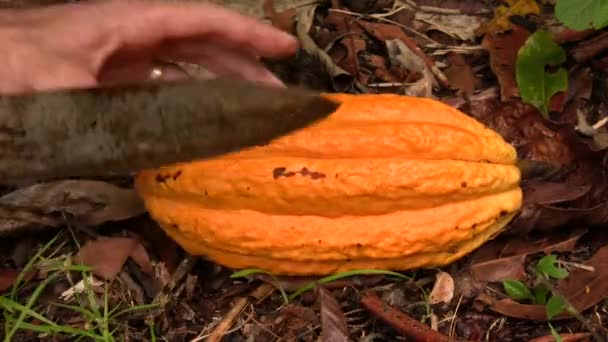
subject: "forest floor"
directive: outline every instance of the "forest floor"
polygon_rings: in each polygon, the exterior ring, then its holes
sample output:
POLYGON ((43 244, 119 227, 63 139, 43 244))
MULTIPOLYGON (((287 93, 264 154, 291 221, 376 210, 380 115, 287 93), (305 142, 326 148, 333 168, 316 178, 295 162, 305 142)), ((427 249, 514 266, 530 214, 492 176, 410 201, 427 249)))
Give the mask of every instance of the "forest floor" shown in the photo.
MULTIPOLYGON (((290 61, 268 61, 269 67, 288 83, 328 92, 371 93, 395 93, 434 98, 457 108, 494 129, 516 147, 524 175, 524 205, 520 213, 501 235, 462 259, 444 268, 385 274, 344 274, 326 278, 275 277, 253 272, 234 277, 234 271, 186 253, 146 215, 130 179, 63 181, 4 191, 0 204, 18 204, 38 214, 18 219, 0 217, 0 231, 20 232, 0 239, 0 331, 7 341, 119 340, 124 341, 557 341, 608 341, 608 235, 603 231, 608 223, 608 182, 605 163, 608 144, 608 29, 608 6, 601 0, 578 1, 482 0, 275 1, 215 1, 267 20, 299 37, 302 51, 290 61)), ((15 5, 3 0, 2 6, 15 5)))

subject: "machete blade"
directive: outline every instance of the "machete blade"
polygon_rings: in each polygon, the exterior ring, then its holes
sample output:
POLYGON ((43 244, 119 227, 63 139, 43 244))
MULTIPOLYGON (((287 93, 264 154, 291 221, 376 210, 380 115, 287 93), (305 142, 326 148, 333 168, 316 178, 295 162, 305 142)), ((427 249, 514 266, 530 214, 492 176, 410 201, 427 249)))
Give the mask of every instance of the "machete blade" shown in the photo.
POLYGON ((157 83, 39 92, 30 94, 0 96, 0 177, 4 183, 36 181, 73 177, 99 177, 123 174, 174 163, 212 157, 253 146, 265 144, 278 137, 309 125, 329 115, 337 109, 340 104, 321 97, 318 93, 295 88, 278 88, 257 85, 246 81, 216 79, 163 83, 157 83))

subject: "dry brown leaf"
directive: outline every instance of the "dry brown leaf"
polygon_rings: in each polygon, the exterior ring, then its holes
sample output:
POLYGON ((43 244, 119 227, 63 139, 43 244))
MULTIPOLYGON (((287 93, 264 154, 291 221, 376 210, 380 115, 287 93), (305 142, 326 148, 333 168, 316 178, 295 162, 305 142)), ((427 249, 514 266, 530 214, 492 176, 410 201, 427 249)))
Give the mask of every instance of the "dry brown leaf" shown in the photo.
POLYGON ((2 292, 12 287, 19 274, 19 271, 14 269, 0 269, 0 292, 2 292))
POLYGON ((62 214, 79 223, 90 226, 96 226, 109 221, 121 221, 145 213, 145 207, 136 192, 132 189, 121 188, 107 182, 83 180, 66 180, 37 184, 17 190, 0 197, 0 206, 7 211, 0 215, 0 233, 14 231, 38 225, 57 227, 65 223, 65 219, 62 214), (15 208, 15 213, 10 213, 10 208, 15 208), (20 215, 20 213, 29 213, 30 215, 20 215))
POLYGON ((452 89, 457 89, 463 92, 467 96, 473 95, 478 81, 470 65, 466 63, 465 59, 461 54, 449 52, 447 58, 450 64, 445 71, 446 76, 452 89))
POLYGON ((480 27, 483 22, 482 18, 478 16, 474 16, 459 14, 441 14, 416 11, 415 16, 415 20, 423 22, 429 25, 429 29, 432 29, 440 31, 452 37, 466 41, 474 41, 476 38, 476 30, 480 27))
POLYGON ((532 14, 539 15, 541 10, 535 0, 505 0, 508 6, 500 5, 495 10, 494 18, 488 22, 483 24, 477 31, 478 35, 490 33, 493 34, 506 31, 512 28, 513 26, 509 18, 516 15, 521 16, 526 16, 532 14))
POLYGON ((296 8, 291 8, 281 12, 277 12, 275 8, 274 0, 264 0, 263 6, 264 16, 270 19, 271 24, 275 27, 279 29, 287 32, 294 33, 294 28, 296 12, 296 8))
POLYGON ((495 282, 499 282, 507 279, 526 280, 526 272, 524 267, 526 258, 529 254, 541 252, 547 253, 568 251, 573 249, 578 241, 586 232, 586 230, 579 230, 565 236, 558 234, 551 235, 540 239, 532 240, 521 238, 512 238, 492 241, 486 244, 474 253, 472 262, 470 269, 472 275, 477 281, 495 282))
POLYGON ((435 84, 435 80, 432 73, 422 59, 416 54, 402 41, 398 39, 394 39, 385 41, 390 59, 394 65, 398 65, 406 70, 423 75, 416 82, 405 89, 405 95, 432 98, 433 87, 435 84))
MULTIPOLYGON (((567 299, 567 300, 575 309, 579 313, 595 305, 608 297, 608 246, 604 246, 590 259, 584 264, 594 269, 592 271, 580 268, 573 269, 567 277, 557 282, 556 291, 567 299)), ((547 321, 545 305, 535 305, 521 304, 509 298, 496 300, 485 297, 484 300, 491 310, 510 317, 541 321, 547 321)), ((556 320, 570 318, 571 316, 565 313, 552 318, 556 320)))
POLYGON ((439 69, 435 64, 435 62, 417 45, 415 41, 406 34, 399 26, 387 24, 358 20, 357 22, 366 32, 382 42, 391 41, 401 41, 414 54, 424 61, 427 67, 437 79, 437 80, 443 87, 448 85, 447 77, 439 69))
POLYGON ((78 252, 74 258, 76 263, 82 264, 91 267, 94 274, 106 280, 114 280, 119 273, 130 256, 142 269, 145 272, 154 277, 154 270, 150 263, 148 254, 138 240, 133 238, 119 237, 111 237, 88 241, 78 252))
POLYGON ((317 5, 308 5, 297 8, 296 14, 296 34, 300 42, 301 47, 310 55, 319 59, 323 64, 331 75, 334 88, 338 91, 343 91, 348 88, 353 80, 353 76, 337 65, 329 55, 315 43, 309 34, 311 27, 312 26, 317 5))
POLYGON ((454 295, 454 291, 455 287, 454 281, 450 274, 442 271, 439 271, 436 276, 436 281, 431 292, 429 296, 429 303, 432 304, 444 303, 449 304, 452 299, 454 295))
POLYGON ((531 33, 517 25, 510 31, 505 33, 489 34, 485 35, 482 42, 482 47, 488 51, 490 58, 490 65, 492 70, 496 76, 501 89, 501 99, 504 101, 514 98, 519 97, 519 90, 516 81, 516 68, 517 54, 520 48, 525 42, 531 33))
POLYGON ((348 341, 348 328, 345 316, 338 302, 330 291, 322 287, 316 288, 317 296, 320 305, 321 329, 322 341, 327 342, 341 342, 348 341))

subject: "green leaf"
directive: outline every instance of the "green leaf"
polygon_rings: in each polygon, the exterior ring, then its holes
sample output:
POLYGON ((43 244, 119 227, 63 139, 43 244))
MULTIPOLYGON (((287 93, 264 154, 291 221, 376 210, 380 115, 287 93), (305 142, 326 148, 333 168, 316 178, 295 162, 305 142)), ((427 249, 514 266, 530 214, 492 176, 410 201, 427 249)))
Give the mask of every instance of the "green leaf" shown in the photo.
POLYGON ((557 19, 570 29, 577 30, 595 29, 598 30, 608 25, 608 2, 605 0, 557 0, 555 8, 555 15, 557 19))
POLYGON ((538 284, 534 289, 534 295, 535 301, 534 299, 534 304, 542 305, 546 304, 547 298, 549 291, 546 286, 542 285, 544 284, 538 284))
POLYGON ((520 281, 516 280, 503 280, 503 287, 506 293, 512 298, 518 301, 521 301, 527 299, 532 299, 534 298, 529 288, 525 284, 520 281))
POLYGON ((567 71, 563 68, 559 68, 556 72, 552 73, 545 71, 546 66, 557 66, 566 61, 566 55, 564 50, 558 44, 554 43, 552 37, 548 32, 542 31, 537 31, 529 37, 518 52, 516 68, 516 79, 521 96, 524 102, 528 103, 534 106, 542 113, 545 118, 548 118, 548 107, 552 96, 561 91, 566 91, 568 87, 568 78, 567 71))
POLYGON ((549 320, 563 312, 567 305, 566 301, 562 297, 558 295, 553 295, 547 302, 546 307, 546 311, 547 317, 549 320))
POLYGON ((562 279, 568 276, 569 272, 565 269, 560 267, 556 265, 557 259, 557 255, 548 255, 539 260, 536 266, 536 270, 553 278, 558 279, 562 279))

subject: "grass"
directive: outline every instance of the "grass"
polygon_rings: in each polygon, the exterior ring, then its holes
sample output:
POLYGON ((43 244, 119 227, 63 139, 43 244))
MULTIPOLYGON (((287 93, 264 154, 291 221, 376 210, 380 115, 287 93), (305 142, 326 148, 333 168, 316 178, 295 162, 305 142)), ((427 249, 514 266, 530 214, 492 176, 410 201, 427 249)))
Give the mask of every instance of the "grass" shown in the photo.
MULTIPOLYGON (((64 335, 76 341, 86 338, 97 341, 115 341, 115 335, 118 328, 117 319, 129 313, 156 308, 157 304, 130 306, 122 310, 119 302, 111 308, 110 295, 111 284, 106 281, 96 283, 103 286, 102 306, 98 302, 98 296, 92 283, 95 279, 89 268, 85 266, 72 264, 70 256, 57 253, 66 243, 59 244, 49 255, 45 256, 60 235, 57 235, 41 248, 37 252, 27 263, 16 279, 11 289, 0 297, 0 306, 4 320, 4 328, 5 336, 3 341, 12 341, 19 331, 29 331, 38 333, 38 338, 47 337, 55 335, 64 335), (71 283, 75 301, 82 305, 74 305, 54 301, 47 303, 40 303, 41 297, 52 283, 63 279, 67 279, 71 283), (83 322, 75 326, 61 325, 46 317, 43 313, 53 307, 62 309, 80 316, 83 322), (33 284, 27 280, 29 274, 47 274, 38 284, 33 284), (83 278, 77 286, 71 280, 73 276, 79 274, 83 278), (19 297, 26 287, 34 287, 24 299, 19 297)), ((152 323, 149 330, 154 331, 152 323)), ((156 340, 152 333, 152 341, 156 340)))

